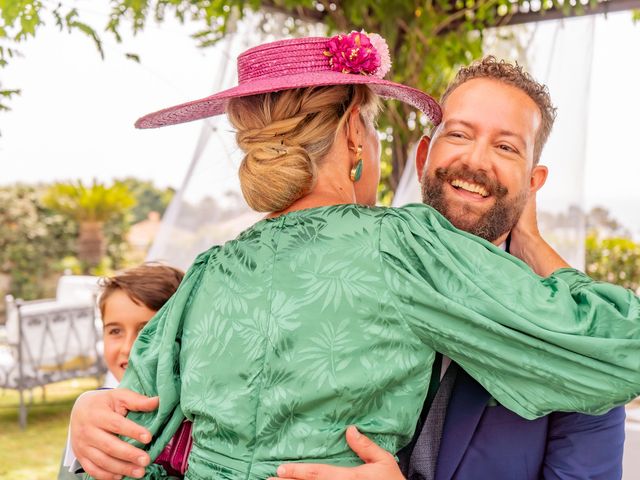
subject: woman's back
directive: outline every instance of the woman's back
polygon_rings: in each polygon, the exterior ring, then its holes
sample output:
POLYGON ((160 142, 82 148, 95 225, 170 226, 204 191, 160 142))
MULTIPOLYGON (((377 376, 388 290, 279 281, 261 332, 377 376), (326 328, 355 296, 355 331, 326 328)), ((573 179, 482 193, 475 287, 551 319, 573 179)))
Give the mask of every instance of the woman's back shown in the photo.
POLYGON ((595 282, 573 269, 562 269, 547 278, 538 277, 525 264, 472 235, 457 230, 431 207, 415 205, 400 209, 371 208, 353 205, 338 205, 297 211, 256 224, 235 240, 200 255, 176 294, 142 332, 131 356, 123 386, 160 399, 158 412, 130 414, 131 418, 157 434, 149 449, 154 459, 185 416, 195 422, 187 479, 262 479, 274 474, 280 462, 311 461, 347 466, 361 463, 342 440, 345 428, 351 423, 393 453, 410 440, 426 394, 435 349, 451 357, 506 407, 529 419, 555 411, 603 412, 640 394, 640 303, 637 297, 619 287, 595 282))
POLYGON ((345 427, 354 423, 371 434, 384 447, 394 452, 410 439, 426 392, 433 353, 408 328, 389 300, 382 271, 379 244, 380 221, 386 210, 349 205, 299 211, 260 222, 233 241, 210 252, 199 290, 185 318, 182 342, 182 408, 188 417, 194 416, 194 446, 190 462, 190 478, 210 478, 211 470, 199 461, 220 462, 238 473, 237 478, 267 478, 282 460, 328 461, 345 465, 359 463, 343 441, 345 427))

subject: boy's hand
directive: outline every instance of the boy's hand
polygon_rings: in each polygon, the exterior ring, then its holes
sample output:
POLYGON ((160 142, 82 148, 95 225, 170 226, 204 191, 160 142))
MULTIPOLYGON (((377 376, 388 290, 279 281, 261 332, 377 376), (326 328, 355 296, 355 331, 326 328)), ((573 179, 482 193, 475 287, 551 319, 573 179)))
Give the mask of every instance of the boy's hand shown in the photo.
POLYGON ((395 460, 394 456, 374 443, 367 437, 358 432, 355 426, 350 426, 346 433, 346 439, 349 446, 366 463, 360 466, 348 468, 319 464, 285 464, 280 466, 277 471, 279 477, 268 480, 378 480, 405 480, 395 460))
POLYGON ((86 472, 98 480, 117 480, 126 475, 135 478, 141 478, 144 474, 144 467, 150 463, 150 458, 147 453, 116 437, 115 435, 123 435, 147 444, 151 439, 151 435, 146 429, 125 418, 127 411, 152 411, 158 407, 159 401, 157 397, 150 398, 125 389, 115 389, 84 393, 77 399, 71 412, 70 429, 70 439, 74 454, 86 472))

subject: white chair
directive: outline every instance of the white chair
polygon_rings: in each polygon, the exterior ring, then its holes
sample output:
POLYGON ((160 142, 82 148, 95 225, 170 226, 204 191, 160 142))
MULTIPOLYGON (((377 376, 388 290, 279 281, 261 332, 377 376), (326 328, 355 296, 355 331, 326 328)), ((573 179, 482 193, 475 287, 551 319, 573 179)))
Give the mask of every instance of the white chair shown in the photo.
POLYGON ((100 337, 96 322, 96 311, 95 300, 98 289, 97 277, 79 276, 62 276, 58 284, 56 299, 29 301, 14 300, 10 295, 6 297, 7 314, 6 331, 7 346, 0 350, 0 388, 17 389, 20 395, 20 426, 26 427, 27 413, 24 393, 36 387, 76 377, 101 375, 105 370, 102 359, 97 350, 97 344, 100 337))
POLYGON ((84 275, 62 275, 58 281, 56 293, 56 301, 63 303, 71 303, 78 302, 93 303, 99 291, 99 277, 84 275))

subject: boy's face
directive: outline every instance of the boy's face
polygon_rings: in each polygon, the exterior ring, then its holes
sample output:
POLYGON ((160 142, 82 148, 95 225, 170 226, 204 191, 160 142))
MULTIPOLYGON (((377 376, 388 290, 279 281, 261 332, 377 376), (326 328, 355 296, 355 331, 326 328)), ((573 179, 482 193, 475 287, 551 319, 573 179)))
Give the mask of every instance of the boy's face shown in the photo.
POLYGON ((121 381, 128 364, 128 360, 131 348, 141 330, 151 318, 155 315, 156 311, 150 309, 143 304, 136 304, 123 290, 115 290, 106 300, 104 306, 103 324, 104 358, 108 368, 118 381, 121 381))

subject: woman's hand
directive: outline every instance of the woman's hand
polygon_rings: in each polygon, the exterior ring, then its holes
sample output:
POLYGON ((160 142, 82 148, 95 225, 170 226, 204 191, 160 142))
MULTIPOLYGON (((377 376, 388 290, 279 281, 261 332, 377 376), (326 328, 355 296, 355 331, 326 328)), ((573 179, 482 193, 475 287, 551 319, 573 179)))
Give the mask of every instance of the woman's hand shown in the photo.
POLYGON ((140 479, 144 474, 144 467, 150 463, 150 458, 147 453, 120 439, 114 435, 123 435, 147 444, 151 439, 151 435, 146 429, 125 418, 127 411, 151 411, 158 408, 158 397, 149 398, 126 389, 114 389, 85 393, 77 399, 71 412, 70 427, 70 439, 74 454, 86 472, 98 480, 115 480, 127 476, 140 479))
POLYGON ((349 446, 366 464, 360 466, 348 468, 319 464, 285 464, 280 466, 277 471, 278 477, 269 480, 283 479, 288 480, 405 480, 393 455, 377 445, 367 437, 358 432, 355 426, 350 426, 346 433, 346 439, 349 446))
POLYGON ((543 238, 540 233, 537 220, 536 197, 535 193, 532 193, 517 223, 514 227, 511 232, 509 247, 509 253, 519 258, 529 265, 538 275, 546 277, 550 275, 555 271, 561 268, 569 267, 569 265, 543 238))
POLYGON ((534 192, 529 198, 516 224, 511 232, 511 241, 509 247, 511 253, 521 258, 527 251, 527 246, 543 240, 538 227, 536 194, 534 192))

